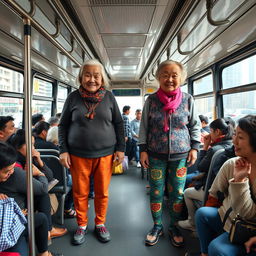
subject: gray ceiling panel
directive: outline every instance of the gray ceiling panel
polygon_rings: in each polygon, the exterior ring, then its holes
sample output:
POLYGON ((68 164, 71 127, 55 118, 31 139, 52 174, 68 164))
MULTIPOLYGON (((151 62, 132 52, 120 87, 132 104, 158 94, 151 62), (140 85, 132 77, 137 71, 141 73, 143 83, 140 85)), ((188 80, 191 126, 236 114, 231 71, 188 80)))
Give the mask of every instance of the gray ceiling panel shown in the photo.
POLYGON ((146 41, 146 38, 148 38, 144 35, 121 35, 103 35, 102 38, 104 45, 107 48, 113 48, 132 47, 143 47, 146 41))
POLYGON ((135 48, 131 49, 127 48, 123 49, 124 48, 114 49, 107 48, 106 50, 109 57, 139 57, 141 56, 142 48, 135 48))

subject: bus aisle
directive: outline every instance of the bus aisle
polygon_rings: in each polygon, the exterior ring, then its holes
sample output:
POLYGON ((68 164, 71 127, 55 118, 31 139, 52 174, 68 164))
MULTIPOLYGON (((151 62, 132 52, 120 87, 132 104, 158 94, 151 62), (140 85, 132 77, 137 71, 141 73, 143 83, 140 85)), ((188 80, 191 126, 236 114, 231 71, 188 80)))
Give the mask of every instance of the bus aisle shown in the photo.
POLYGON ((70 243, 77 226, 75 219, 65 219, 65 225, 68 229, 69 233, 63 237, 59 238, 53 240, 49 250, 63 252, 65 256, 75 255, 76 256, 104 256, 108 255, 115 256, 148 256, 152 255, 163 256, 183 256, 187 250, 196 251, 199 249, 199 243, 197 238, 193 238, 188 232, 183 231, 185 242, 185 248, 176 248, 172 246, 167 231, 168 224, 167 207, 165 204, 163 220, 164 224, 164 235, 160 238, 158 243, 154 246, 145 246, 144 241, 146 235, 152 224, 151 214, 149 208, 149 200, 146 187, 147 183, 146 179, 142 180, 140 169, 133 166, 124 174, 112 176, 110 188, 109 206, 107 220, 107 225, 111 234, 112 240, 105 244, 98 241, 94 233, 94 207, 93 200, 90 200, 88 231, 85 243, 79 246, 74 246, 70 243))

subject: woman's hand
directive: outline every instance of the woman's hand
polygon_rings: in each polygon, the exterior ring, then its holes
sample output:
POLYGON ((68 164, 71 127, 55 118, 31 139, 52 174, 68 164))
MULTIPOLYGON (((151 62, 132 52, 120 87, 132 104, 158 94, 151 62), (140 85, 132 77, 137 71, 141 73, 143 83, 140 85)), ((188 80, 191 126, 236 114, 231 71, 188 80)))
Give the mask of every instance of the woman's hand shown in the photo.
POLYGON ((246 178, 250 175, 251 171, 251 163, 250 163, 244 158, 238 158, 235 163, 235 167, 233 172, 234 182, 244 182, 246 178))
POLYGON ((0 192, 0 200, 3 200, 8 198, 8 196, 4 194, 1 194, 0 192))
POLYGON ((140 161, 141 165, 145 168, 149 168, 149 162, 148 153, 146 152, 141 152, 140 155, 140 161))
POLYGON ((68 152, 63 152, 65 153, 60 154, 60 161, 63 166, 67 168, 70 168, 71 164, 71 161, 70 156, 68 152))
POLYGON ((245 242, 244 246, 245 244, 246 252, 249 253, 251 252, 249 251, 255 251, 255 248, 252 248, 253 245, 256 245, 256 236, 253 237, 252 237, 246 242, 245 242))
POLYGON ((206 150, 206 152, 209 148, 211 142, 211 138, 210 134, 208 134, 203 137, 203 141, 204 145, 203 146, 203 150, 206 150))
POLYGON ((187 160, 188 164, 188 167, 192 166, 195 162, 197 158, 197 150, 195 149, 191 149, 189 152, 187 160))
POLYGON ((34 158, 36 160, 40 167, 43 167, 44 165, 43 161, 41 160, 40 153, 34 148, 32 148, 32 158, 34 158))
POLYGON ((124 152, 118 151, 117 150, 114 154, 114 160, 112 160, 117 162, 117 165, 121 164, 123 162, 124 158, 124 152))

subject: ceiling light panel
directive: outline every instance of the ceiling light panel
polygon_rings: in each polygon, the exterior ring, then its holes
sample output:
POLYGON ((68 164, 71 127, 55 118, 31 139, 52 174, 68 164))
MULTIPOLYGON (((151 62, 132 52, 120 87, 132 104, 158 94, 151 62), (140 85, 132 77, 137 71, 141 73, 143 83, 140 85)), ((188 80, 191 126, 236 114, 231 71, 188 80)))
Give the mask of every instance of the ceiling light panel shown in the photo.
POLYGON ((140 61, 140 58, 112 58, 114 57, 110 58, 110 63, 112 66, 115 65, 138 65, 140 61))
POLYGON ((122 49, 106 49, 107 53, 109 57, 139 57, 141 56, 142 48, 128 49, 124 49, 120 48, 122 49))
POLYGON ((103 35, 102 38, 104 44, 106 48, 113 48, 132 47, 143 47, 145 43, 147 37, 143 35, 138 35, 134 36, 128 35, 130 36, 120 35, 112 35, 114 36, 107 35, 103 35))
POLYGON ((102 6, 92 7, 93 14, 99 31, 101 33, 142 33, 144 34, 148 33, 152 20, 155 8, 155 6, 150 5, 148 6, 102 6))

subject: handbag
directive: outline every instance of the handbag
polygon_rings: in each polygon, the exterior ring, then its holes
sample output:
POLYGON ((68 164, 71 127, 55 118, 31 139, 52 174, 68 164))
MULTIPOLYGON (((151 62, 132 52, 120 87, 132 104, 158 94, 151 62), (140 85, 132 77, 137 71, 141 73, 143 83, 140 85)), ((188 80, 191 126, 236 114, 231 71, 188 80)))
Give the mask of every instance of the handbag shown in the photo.
MULTIPOLYGON (((242 245, 251 238, 251 237, 256 236, 256 223, 252 221, 246 220, 245 220, 237 214, 235 218, 232 220, 229 235, 229 241, 234 244, 242 245)), ((232 210, 232 207, 230 207, 227 211, 224 217, 223 222, 223 228, 229 215, 232 210)))
POLYGON ((229 239, 231 243, 238 244, 243 244, 251 238, 251 237, 256 236, 256 223, 251 221, 249 221, 242 219, 238 214, 232 221, 231 229, 230 230, 229 235, 229 239))

